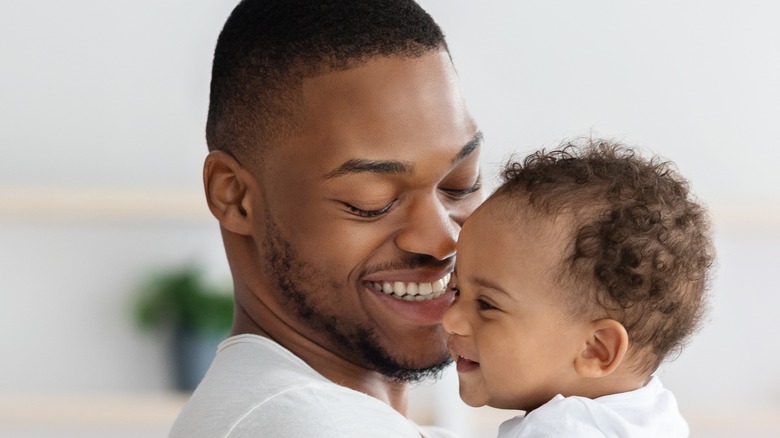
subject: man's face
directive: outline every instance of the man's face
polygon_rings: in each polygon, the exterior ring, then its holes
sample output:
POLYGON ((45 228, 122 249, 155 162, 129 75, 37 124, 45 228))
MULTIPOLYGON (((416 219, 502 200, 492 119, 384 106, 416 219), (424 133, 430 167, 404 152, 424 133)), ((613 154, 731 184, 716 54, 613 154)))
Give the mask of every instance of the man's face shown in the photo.
MULTIPOLYGON (((444 326, 450 334, 448 343, 457 365, 461 398, 468 404, 475 407, 487 405, 499 408, 531 410, 545 403, 559 393, 567 395, 579 378, 572 364, 585 344, 586 322, 569 318, 565 301, 567 294, 557 277, 569 235, 569 227, 565 219, 531 213, 518 213, 516 218, 496 217, 495 209, 510 209, 492 198, 466 222, 458 244, 459 253, 456 272, 458 297, 444 316, 444 326)), ((533 209, 527 204, 526 211, 533 209)))
POLYGON ((380 57, 356 68, 306 79, 303 84, 303 106, 296 132, 271 148, 258 179, 259 191, 253 202, 263 214, 255 214, 254 232, 258 256, 257 283, 249 286, 284 323, 309 340, 354 363, 400 380, 413 380, 449 360, 440 319, 454 296, 445 288, 454 265, 455 244, 462 223, 481 201, 478 158, 481 137, 465 106, 451 62, 445 52, 431 52, 419 58, 380 57))

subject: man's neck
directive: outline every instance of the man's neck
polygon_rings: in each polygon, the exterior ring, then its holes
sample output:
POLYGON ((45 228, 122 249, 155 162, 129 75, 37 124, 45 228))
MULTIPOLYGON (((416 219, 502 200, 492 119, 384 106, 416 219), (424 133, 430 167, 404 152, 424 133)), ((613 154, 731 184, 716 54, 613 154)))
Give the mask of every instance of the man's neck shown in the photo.
POLYGON ((271 339, 290 351, 327 379, 337 384, 371 396, 387 404, 403 415, 407 415, 408 391, 408 384, 390 381, 378 372, 364 368, 337 355, 325 347, 280 324, 275 324, 266 319, 260 324, 237 307, 232 335, 245 334, 254 334, 271 339))

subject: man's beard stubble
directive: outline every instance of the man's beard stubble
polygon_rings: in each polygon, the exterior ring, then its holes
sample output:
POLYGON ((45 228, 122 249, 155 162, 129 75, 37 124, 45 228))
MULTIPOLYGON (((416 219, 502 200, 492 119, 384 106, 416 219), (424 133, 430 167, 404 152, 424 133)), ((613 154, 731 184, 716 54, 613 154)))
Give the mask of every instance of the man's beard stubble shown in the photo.
POLYGON ((331 281, 315 282, 315 278, 328 278, 309 263, 300 258, 289 243, 281 235, 278 228, 269 211, 265 210, 266 232, 262 247, 266 256, 264 268, 274 279, 288 309, 295 312, 300 319, 306 322, 311 330, 327 333, 334 345, 342 346, 341 352, 334 352, 349 361, 351 356, 358 359, 360 365, 378 372, 390 381, 402 383, 413 383, 433 378, 439 378, 444 370, 451 362, 449 355, 441 362, 428 367, 416 368, 393 357, 381 344, 373 328, 342 320, 337 316, 330 314, 311 297, 322 295, 327 287, 335 291, 346 286, 331 281))

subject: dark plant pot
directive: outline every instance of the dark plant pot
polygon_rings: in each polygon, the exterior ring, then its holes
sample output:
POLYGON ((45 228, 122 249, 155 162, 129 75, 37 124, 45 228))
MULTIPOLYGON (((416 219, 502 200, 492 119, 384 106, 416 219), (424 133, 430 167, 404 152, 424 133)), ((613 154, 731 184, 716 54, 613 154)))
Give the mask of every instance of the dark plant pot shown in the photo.
POLYGON ((196 388, 204 376, 215 356, 219 343, 227 337, 227 333, 211 332, 199 332, 183 328, 179 328, 173 331, 171 350, 174 380, 176 390, 191 392, 196 388))

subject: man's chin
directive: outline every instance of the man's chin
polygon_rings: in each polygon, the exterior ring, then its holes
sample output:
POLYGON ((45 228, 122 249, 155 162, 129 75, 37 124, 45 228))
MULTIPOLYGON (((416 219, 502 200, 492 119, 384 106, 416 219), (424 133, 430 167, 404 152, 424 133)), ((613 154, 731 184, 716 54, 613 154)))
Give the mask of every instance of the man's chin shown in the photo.
POLYGON ((440 362, 428 367, 420 368, 411 368, 408 366, 403 367, 401 366, 391 369, 377 370, 384 376, 386 380, 396 383, 402 383, 411 384, 429 380, 437 380, 441 378, 445 370, 452 362, 452 358, 448 356, 440 362))

